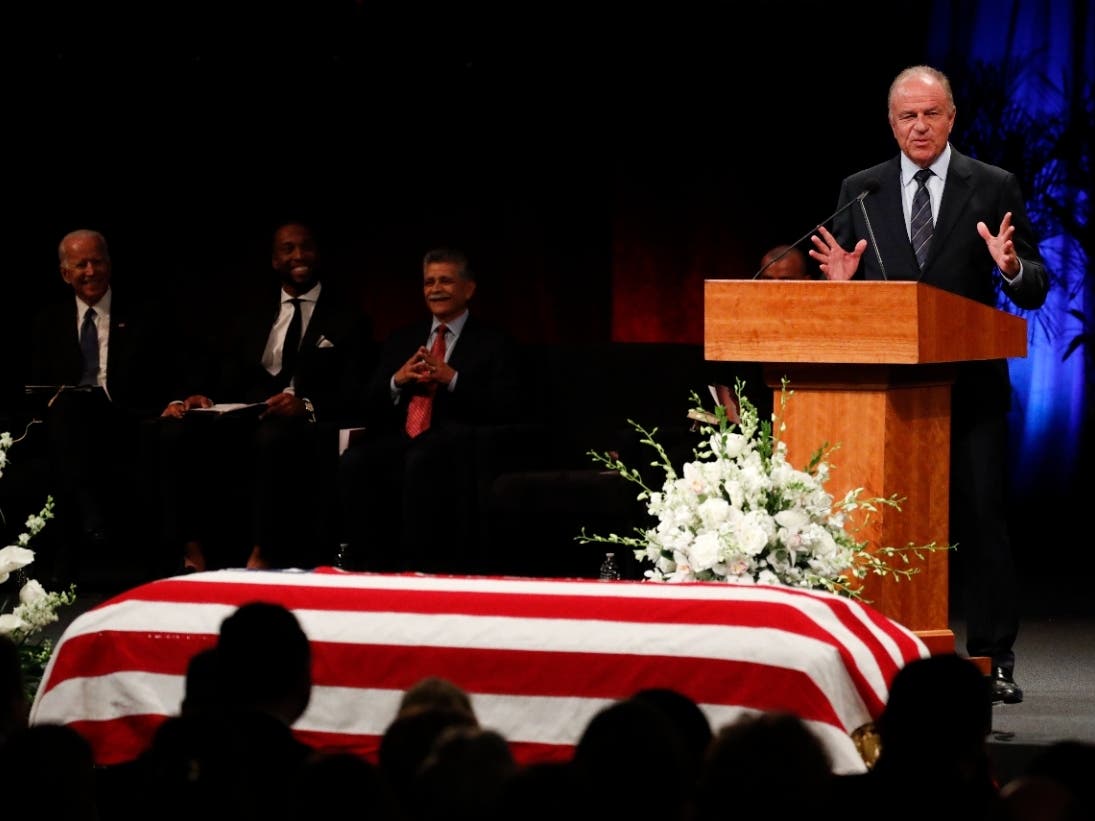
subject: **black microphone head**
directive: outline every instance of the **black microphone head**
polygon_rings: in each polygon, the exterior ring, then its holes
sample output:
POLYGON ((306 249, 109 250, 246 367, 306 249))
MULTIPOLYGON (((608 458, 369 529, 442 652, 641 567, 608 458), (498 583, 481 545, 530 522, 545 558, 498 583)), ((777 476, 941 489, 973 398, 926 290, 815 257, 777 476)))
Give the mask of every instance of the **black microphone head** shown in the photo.
POLYGON ((879 190, 880 184, 877 179, 871 178, 864 183, 860 196, 865 196, 873 193, 879 190))

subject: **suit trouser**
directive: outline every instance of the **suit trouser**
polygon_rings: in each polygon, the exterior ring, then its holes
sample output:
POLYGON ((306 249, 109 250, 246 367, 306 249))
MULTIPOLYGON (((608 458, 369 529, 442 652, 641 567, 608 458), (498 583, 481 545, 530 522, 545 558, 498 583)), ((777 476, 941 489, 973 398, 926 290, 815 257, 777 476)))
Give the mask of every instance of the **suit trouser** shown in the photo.
POLYGON ((337 432, 300 418, 268 417, 262 420, 229 416, 188 418, 163 421, 161 437, 161 492, 164 504, 165 542, 178 552, 186 541, 199 540, 207 550, 207 558, 216 566, 243 566, 253 546, 260 546, 264 558, 274 567, 312 567, 333 562, 335 553, 330 521, 335 506, 334 481, 337 464, 337 432))
MULTIPOLYGON (((49 491, 55 498, 56 532, 49 532, 47 539, 55 544, 56 573, 61 577, 80 578, 84 570, 103 562, 93 551, 108 550, 120 557, 145 543, 156 519, 146 472, 151 470, 141 417, 113 404, 101 389, 65 391, 57 395, 45 414, 49 491)), ((143 561, 143 557, 124 555, 127 563, 132 559, 143 561)))
POLYGON ((339 488, 344 536, 356 563, 363 569, 381 571, 466 572, 476 537, 476 489, 472 428, 451 424, 434 426, 413 440, 401 432, 362 437, 343 454, 339 467, 339 488))
POLYGON ((985 414, 967 418, 954 417, 951 446, 951 542, 956 545, 956 557, 961 573, 961 588, 967 625, 967 652, 973 656, 990 656, 994 664, 1010 672, 1014 666, 1013 646, 1019 628, 1017 579, 1008 527, 1007 492, 1007 417, 1001 414, 985 414))

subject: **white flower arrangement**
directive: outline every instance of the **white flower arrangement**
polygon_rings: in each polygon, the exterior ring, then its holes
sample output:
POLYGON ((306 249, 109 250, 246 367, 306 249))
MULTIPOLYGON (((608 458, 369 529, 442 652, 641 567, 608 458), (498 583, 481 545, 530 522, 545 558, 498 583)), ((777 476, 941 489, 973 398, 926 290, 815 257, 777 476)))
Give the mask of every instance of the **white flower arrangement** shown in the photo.
MULTIPOLYGON (((824 489, 831 470, 827 459, 833 448, 827 443, 817 450, 803 470, 787 462, 786 443, 773 433, 773 422, 758 419, 756 408, 743 394, 744 385, 739 381, 735 388, 740 408, 738 423, 730 422, 722 405, 712 413, 703 409, 698 395, 691 394, 696 407, 688 416, 698 422, 703 441, 695 450, 695 461, 684 464, 680 476, 652 431, 628 420, 660 458, 651 465, 664 469, 665 479, 660 491, 649 488, 640 473, 621 462, 616 454, 591 452, 589 456, 643 488, 638 497, 658 521, 651 529, 636 529, 638 536, 590 535, 583 530, 577 540, 630 547, 638 560, 650 564, 644 578, 659 582, 709 581, 745 584, 767 584, 824 590, 862 599, 860 580, 872 573, 905 580, 920 571, 916 567, 894 567, 895 559, 907 565, 912 555, 922 559, 924 552, 951 548, 938 544, 874 547, 852 535, 868 525, 871 515, 885 505, 900 510, 900 496, 863 498, 863 488, 855 488, 837 501, 824 489)), ((792 393, 784 383, 780 396, 782 410, 792 393)))
MULTIPOLYGON (((52 642, 38 635, 44 628, 58 620, 58 609, 75 601, 75 585, 63 592, 48 592, 40 582, 27 576, 26 569, 34 561, 35 553, 27 546, 53 516, 54 500, 50 495, 40 513, 30 515, 25 522, 25 531, 19 534, 14 543, 0 549, 0 634, 9 637, 19 650, 25 684, 29 698, 33 696, 52 650, 52 642), (6 588, 11 588, 18 587, 17 603, 12 606, 11 597, 6 588)), ((0 433, 0 478, 8 462, 7 450, 25 437, 15 440, 9 432, 0 433)), ((3 515, 0 511, 0 524, 4 524, 3 515)))

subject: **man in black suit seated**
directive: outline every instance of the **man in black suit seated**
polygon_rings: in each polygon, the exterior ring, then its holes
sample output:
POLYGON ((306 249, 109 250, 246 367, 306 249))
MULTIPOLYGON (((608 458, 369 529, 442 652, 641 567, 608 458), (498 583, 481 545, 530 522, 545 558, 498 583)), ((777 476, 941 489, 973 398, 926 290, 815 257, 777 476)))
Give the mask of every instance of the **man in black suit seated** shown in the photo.
POLYGON ((273 235, 271 266, 279 281, 248 310, 232 314, 214 352, 218 361, 209 392, 190 395, 164 409, 167 450, 165 478, 169 534, 184 551, 184 570, 206 570, 212 560, 206 553, 214 537, 221 539, 222 555, 213 563, 249 567, 308 567, 335 561, 335 491, 339 429, 355 421, 346 414, 351 375, 372 367, 376 357, 370 320, 358 306, 321 277, 319 246, 312 228, 296 221, 279 225, 273 235), (264 403, 251 414, 212 414, 213 396, 223 403, 264 403), (245 541, 246 553, 223 541, 237 537, 245 541))
POLYGON ((461 571, 471 570, 475 560, 478 474, 477 441, 492 426, 518 421, 522 412, 522 383, 516 345, 507 334, 470 314, 468 304, 476 290, 475 278, 462 251, 441 248, 424 255, 422 290, 430 317, 393 332, 382 348, 379 363, 361 394, 367 420, 366 431, 342 456, 339 476, 344 526, 354 563, 370 570, 461 571))
POLYGON ((142 500, 147 452, 143 447, 142 423, 156 418, 167 401, 182 387, 174 352, 169 313, 153 301, 134 299, 132 290, 115 291, 112 285, 112 265, 106 238, 97 231, 82 229, 66 234, 59 244, 60 274, 74 292, 67 300, 45 307, 33 319, 29 383, 48 393, 40 396, 48 444, 48 491, 55 496, 59 531, 45 530, 45 542, 57 542, 56 581, 73 581, 97 561, 96 551, 119 550, 145 521, 141 513, 153 507, 142 500))

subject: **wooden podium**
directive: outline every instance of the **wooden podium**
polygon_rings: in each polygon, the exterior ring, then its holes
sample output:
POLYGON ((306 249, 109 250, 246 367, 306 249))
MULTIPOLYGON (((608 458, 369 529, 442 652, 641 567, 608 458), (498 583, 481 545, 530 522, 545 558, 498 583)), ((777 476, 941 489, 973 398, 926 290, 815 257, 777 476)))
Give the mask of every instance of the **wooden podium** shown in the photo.
MULTIPOLYGON (((801 468, 824 442, 838 446, 830 458, 832 472, 826 487, 836 499, 854 487, 864 487, 864 495, 885 497, 895 493, 905 498, 901 510, 883 509, 857 537, 883 547, 948 542, 950 407, 955 362, 1027 356, 1026 320, 966 298, 917 282, 706 280, 704 354, 707 360, 762 362, 766 384, 775 391, 775 409, 787 426, 782 435, 792 464, 801 468), (781 411, 779 389, 784 376, 793 394, 781 411)), ((905 582, 873 576, 865 580, 864 598, 886 615, 917 633, 933 653, 955 652, 954 635, 948 623, 948 552, 938 550, 910 563, 921 571, 905 582)))

